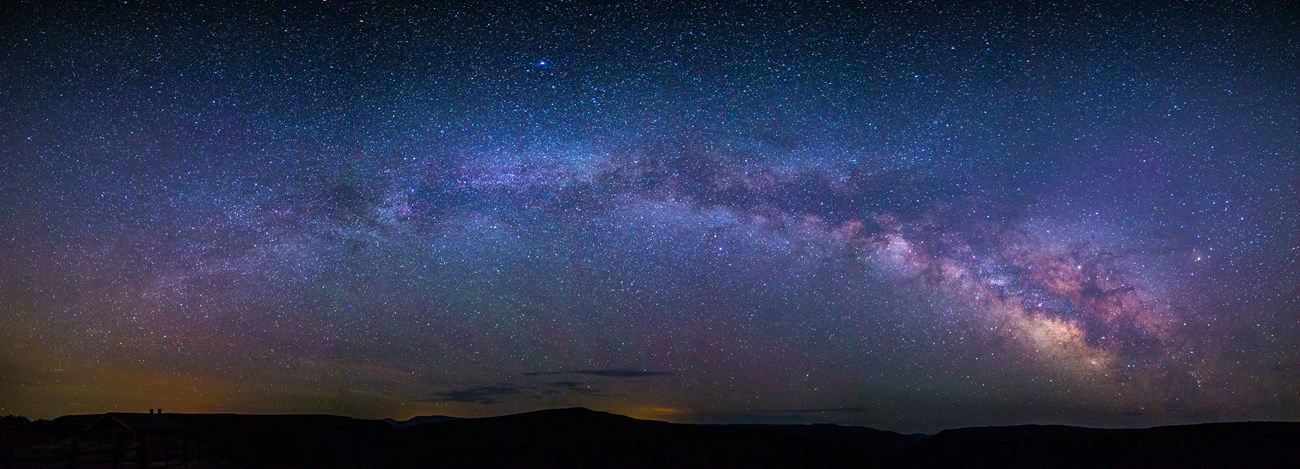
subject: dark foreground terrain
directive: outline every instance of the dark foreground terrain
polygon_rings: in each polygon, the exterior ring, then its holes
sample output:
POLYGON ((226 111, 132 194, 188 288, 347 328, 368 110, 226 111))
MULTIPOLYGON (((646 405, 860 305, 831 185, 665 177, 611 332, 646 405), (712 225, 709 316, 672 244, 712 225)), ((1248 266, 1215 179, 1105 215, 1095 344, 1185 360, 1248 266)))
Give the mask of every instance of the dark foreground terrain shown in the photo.
POLYGON ((908 435, 866 428, 829 425, 690 425, 641 420, 578 408, 477 419, 426 417, 404 422, 364 420, 322 415, 265 416, 220 414, 107 414, 70 416, 29 423, 20 418, 6 418, 0 428, 0 467, 383 467, 914 467, 1295 467, 1300 466, 1300 423, 1226 423, 1134 429, 1100 429, 1036 425, 948 430, 934 435, 908 435))

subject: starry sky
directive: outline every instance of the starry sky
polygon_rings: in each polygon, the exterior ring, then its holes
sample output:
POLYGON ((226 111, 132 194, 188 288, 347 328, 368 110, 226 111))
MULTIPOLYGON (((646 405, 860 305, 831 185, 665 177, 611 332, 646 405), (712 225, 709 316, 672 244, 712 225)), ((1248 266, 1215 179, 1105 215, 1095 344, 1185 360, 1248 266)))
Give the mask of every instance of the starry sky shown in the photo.
POLYGON ((549 2, 331 2, 4 2, 0 12, 0 413, 41 417, 109 411, 324 413, 375 418, 436 414, 475 417, 573 405, 676 422, 832 422, 903 431, 1028 422, 1122 427, 1230 420, 1300 420, 1300 14, 1287 2, 1097 4, 1078 2, 735 2, 712 4, 549 2))

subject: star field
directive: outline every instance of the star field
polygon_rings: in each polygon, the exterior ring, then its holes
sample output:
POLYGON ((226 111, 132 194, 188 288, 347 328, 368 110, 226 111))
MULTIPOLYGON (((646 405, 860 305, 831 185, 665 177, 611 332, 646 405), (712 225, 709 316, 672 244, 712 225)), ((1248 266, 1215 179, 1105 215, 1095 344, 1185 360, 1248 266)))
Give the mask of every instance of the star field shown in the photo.
POLYGON ((1221 420, 1300 419, 1300 89, 1300 16, 1284 2, 1153 5, 1051 3, 979 4, 731 3, 668 7, 654 2, 436 4, 331 2, 7 3, 0 7, 0 373, 0 412, 40 416, 164 407, 179 412, 313 412, 372 418, 438 414, 475 417, 577 404, 639 417, 688 422, 835 422, 906 431, 1017 423, 1141 426, 1221 420))

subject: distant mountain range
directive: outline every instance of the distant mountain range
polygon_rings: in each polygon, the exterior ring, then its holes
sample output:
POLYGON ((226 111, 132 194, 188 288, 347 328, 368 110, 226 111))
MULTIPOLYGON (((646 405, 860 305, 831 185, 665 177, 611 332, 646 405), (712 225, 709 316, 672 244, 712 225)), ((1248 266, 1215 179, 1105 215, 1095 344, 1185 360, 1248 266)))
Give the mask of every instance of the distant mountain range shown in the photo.
POLYGON ((139 431, 139 440, 159 438, 201 442, 204 449, 198 467, 630 467, 642 468, 773 467, 1293 467, 1300 465, 1300 423, 1276 422, 1223 423, 1134 429, 1105 429, 1033 425, 948 430, 932 435, 909 435, 860 427, 829 425, 693 425, 641 420, 579 407, 473 419, 433 416, 405 420, 365 420, 323 415, 145 414, 114 414, 113 425, 105 425, 105 414, 68 416, 45 422, 6 425, 0 432, 0 457, 12 450, 18 454, 40 445, 51 447, 77 440, 85 447, 108 440, 100 429, 111 429, 116 439, 139 431))

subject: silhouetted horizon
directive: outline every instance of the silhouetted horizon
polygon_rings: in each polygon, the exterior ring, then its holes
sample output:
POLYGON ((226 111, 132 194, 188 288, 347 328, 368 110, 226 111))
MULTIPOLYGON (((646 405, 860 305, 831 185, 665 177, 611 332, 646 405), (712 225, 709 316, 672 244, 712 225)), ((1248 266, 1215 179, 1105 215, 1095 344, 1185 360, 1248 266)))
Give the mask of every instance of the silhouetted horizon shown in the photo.
MULTIPOLYGON (((921 434, 932 435, 945 431, 978 428, 1045 427, 1065 427, 1087 429, 1149 429, 1153 428, 1227 424, 1271 423, 1300 424, 1300 421, 1292 420, 1201 421, 1151 426, 1095 426, 1042 422, 1026 422, 991 425, 979 425, 945 428, 928 431, 903 432, 893 429, 863 425, 839 423, 832 421, 809 420, 796 422, 777 420, 768 421, 754 420, 687 422, 664 419, 634 417, 611 411, 578 406, 541 408, 526 411, 484 416, 461 416, 437 414, 415 415, 401 418, 393 417, 370 418, 328 413, 265 413, 230 411, 194 412, 169 412, 153 414, 151 409, 144 411, 132 411, 114 410, 99 412, 75 413, 48 418, 32 419, 22 415, 7 415, 3 417, 19 417, 32 421, 41 420, 52 421, 69 417, 96 417, 108 414, 141 415, 179 415, 198 416, 207 415, 285 417, 307 416, 334 417, 365 421, 378 421, 397 426, 407 426, 428 423, 439 423, 456 420, 495 419, 534 414, 547 414, 564 415, 578 413, 601 414, 643 421, 669 423, 683 425, 736 425, 793 426, 826 425, 863 428, 903 434, 921 434)), ((752 411, 757 415, 767 413, 786 413, 790 414, 821 413, 829 409, 796 409, 792 410, 752 411)))
POLYGON ((1268 467, 1295 462, 1300 450, 1294 443, 1300 435, 1300 422, 1249 422, 1170 426, 1142 429, 1099 429, 1054 425, 1028 425, 951 429, 932 434, 906 434, 869 428, 833 425, 700 425, 650 421, 578 407, 472 419, 436 418, 415 424, 324 415, 273 415, 118 413, 72 416, 34 423, 0 419, 0 447, 6 464, 24 465, 52 461, 108 465, 127 464, 180 464, 202 467, 466 467, 789 467, 794 464, 821 467, 861 467, 866 464, 899 467, 971 466, 1164 467, 1213 466, 1268 467))

